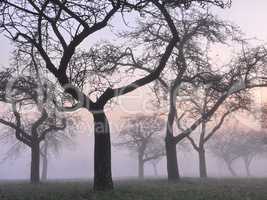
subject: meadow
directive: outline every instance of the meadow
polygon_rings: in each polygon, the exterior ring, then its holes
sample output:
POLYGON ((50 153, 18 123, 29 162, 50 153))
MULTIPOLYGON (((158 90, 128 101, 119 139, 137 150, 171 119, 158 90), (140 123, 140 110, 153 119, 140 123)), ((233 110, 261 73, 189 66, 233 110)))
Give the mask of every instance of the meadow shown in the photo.
POLYGON ((150 179, 142 181, 134 180, 120 180, 115 182, 115 190, 106 192, 92 192, 92 183, 88 181, 53 181, 34 186, 26 182, 0 182, 0 199, 3 200, 267 200, 267 179, 209 179, 205 180, 186 178, 176 183, 169 183, 165 180, 154 179, 150 179))

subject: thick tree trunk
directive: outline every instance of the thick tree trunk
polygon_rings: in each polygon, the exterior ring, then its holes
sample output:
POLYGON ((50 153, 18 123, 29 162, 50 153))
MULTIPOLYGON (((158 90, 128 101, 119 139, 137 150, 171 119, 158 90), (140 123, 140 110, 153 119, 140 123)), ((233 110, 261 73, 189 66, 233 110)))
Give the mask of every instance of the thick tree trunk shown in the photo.
POLYGON ((174 86, 172 86, 170 93, 170 108, 167 121, 166 135, 165 142, 166 153, 167 165, 168 180, 171 181, 176 181, 180 179, 178 165, 177 157, 176 144, 173 140, 174 136, 173 131, 173 126, 176 113, 176 109, 175 105, 176 99, 176 95, 175 90, 176 92, 176 87, 174 86))
POLYGON ((232 163, 230 162, 228 162, 226 163, 229 171, 233 177, 237 177, 237 175, 233 168, 232 167, 232 163))
POLYGON ((45 139, 44 144, 44 148, 42 154, 42 173, 41 180, 43 181, 47 181, 47 177, 48 165, 48 143, 45 139))
POLYGON ((143 155, 140 155, 139 153, 138 158, 138 178, 140 179, 144 179, 144 166, 143 155))
POLYGON ((97 191, 109 190, 113 189, 113 184, 111 168, 111 152, 110 131, 109 124, 105 114, 102 110, 93 114, 94 120, 95 141, 94 154, 94 190, 97 191))
POLYGON ((166 140, 165 142, 166 152, 167 165, 168 179, 170 181, 176 181, 180 179, 178 165, 177 157, 176 144, 172 142, 167 139, 166 140))
POLYGON ((32 184, 36 184, 40 183, 40 147, 38 142, 34 143, 33 144, 31 150, 31 181, 32 184))
POLYGON ((198 152, 199 156, 199 170, 200 178, 207 178, 207 170, 206 161, 206 157, 204 148, 200 148, 198 152))

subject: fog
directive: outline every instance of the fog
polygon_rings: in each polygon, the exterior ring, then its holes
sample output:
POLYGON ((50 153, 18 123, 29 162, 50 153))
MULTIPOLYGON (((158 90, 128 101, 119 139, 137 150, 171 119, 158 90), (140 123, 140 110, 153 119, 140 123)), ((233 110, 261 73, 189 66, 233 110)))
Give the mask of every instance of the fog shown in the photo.
MULTIPOLYGON (((93 163, 94 141, 91 116, 87 116, 82 110, 80 115, 86 115, 81 123, 81 128, 74 138, 74 145, 70 146, 64 146, 57 155, 51 155, 49 159, 48 170, 48 179, 92 179, 94 166, 93 163)), ((267 26, 265 26, 267 15, 267 2, 262 0, 234 0, 232 8, 225 11, 218 11, 218 15, 239 25, 241 29, 249 37, 255 37, 261 40, 267 40, 267 26)), ((138 90, 135 92, 120 99, 119 105, 114 106, 108 111, 108 115, 111 125, 112 142, 116 141, 118 137, 118 129, 115 127, 120 127, 123 117, 132 115, 134 113, 142 112, 149 107, 149 93, 144 93, 144 90, 138 90), (127 110, 125 110, 124 103, 128 105, 127 110)), ((112 171, 114 179, 118 178, 137 177, 138 171, 137 157, 131 154, 125 149, 112 147, 112 171)), ((18 157, 0 163, 0 180, 29 179, 30 173, 30 155, 29 151, 21 152, 18 157)), ((181 175, 184 177, 192 177, 199 176, 198 169, 198 158, 197 153, 192 150, 188 152, 178 151, 178 159, 181 175)), ((209 177, 229 177, 230 175, 224 163, 219 159, 213 156, 211 153, 207 152, 207 165, 209 177)), ((263 156, 256 157, 251 166, 251 172, 253 176, 260 177, 267 177, 267 156, 263 156)), ((0 66, 6 66, 9 62, 9 56, 12 49, 8 41, 0 34, 0 66)), ((167 173, 166 170, 166 161, 164 157, 158 165, 158 170, 159 176, 165 177, 167 173)), ((239 176, 245 176, 245 167, 241 161, 235 161, 234 166, 239 176)), ((148 163, 145 167, 145 176, 149 177, 154 175, 153 168, 148 163)), ((10 148, 10 144, 1 144, 1 153, 0 158, 4 157, 6 151, 10 148)), ((102 39, 108 37, 108 33, 103 32, 99 37, 102 39)), ((149 91, 148 86, 145 91, 149 91)), ((241 125, 244 122, 240 121, 241 125)))
MULTIPOLYGON (((92 179, 94 166, 93 160, 94 144, 94 139, 92 125, 92 118, 86 114, 81 109, 77 114, 83 116, 83 120, 78 123, 80 128, 73 138, 73 145, 64 145, 57 154, 50 154, 48 164, 48 179, 92 179)), ((125 148, 119 148, 112 146, 112 171, 114 179, 138 177, 138 162, 137 155, 134 155, 125 148)), ((0 180, 12 180, 19 179, 28 180, 30 175, 30 153, 27 147, 25 152, 22 151, 17 157, 9 159, 0 164, 0 180)), ((122 125, 124 117, 129 115, 129 112, 133 114, 134 108, 139 108, 136 113, 139 113, 139 109, 143 107, 149 107, 140 99, 148 98, 146 94, 137 92, 125 97, 129 99, 134 98, 138 103, 132 103, 128 112, 124 109, 123 104, 117 104, 110 107, 108 113, 110 121, 112 137, 112 143, 118 142, 118 133, 122 125)), ((184 151, 182 146, 178 148, 178 160, 180 173, 182 177, 199 177, 198 156, 189 143, 184 151)), ((219 158, 213 156, 211 152, 207 148, 207 168, 209 177, 229 177, 231 176, 224 162, 219 158)), ((267 177, 267 156, 263 155, 256 156, 251 165, 251 175, 257 177, 267 177)), ((245 166, 241 160, 236 160, 232 166, 240 177, 246 177, 245 166)), ((256 121, 250 120, 246 120, 240 115, 235 115, 236 120, 238 120, 239 126, 243 127, 248 126, 248 128, 256 127, 256 121)), ((158 176, 163 177, 167 177, 166 161, 165 157, 157 164, 158 172, 158 176)), ((153 168, 148 162, 145 166, 145 177, 151 177, 155 176, 153 168)), ((2 144, 1 148, 2 158, 5 152, 11 147, 7 144, 2 144)), ((198 129, 192 136, 199 136, 198 129)), ((147 114, 153 111, 144 109, 147 114)), ((164 135, 165 131, 164 129, 161 134, 164 135)))
MULTIPOLYGON (((70 149, 63 148, 59 155, 54 155, 50 157, 48 167, 48 179, 93 179, 93 137, 83 134, 76 139, 77 146, 70 149)), ((122 178, 137 177, 138 173, 138 167, 137 158, 132 155, 126 150, 117 149, 113 147, 112 150, 112 159, 113 163, 112 168, 113 175, 115 179, 122 178)), ((0 176, 1 180, 15 180, 19 179, 28 180, 30 173, 30 153, 22 153, 17 159, 9 160, 1 164, 0 176)), ((180 152, 178 154, 180 172, 183 177, 199 177, 198 166, 198 158, 195 152, 186 153, 180 152)), ((211 153, 207 153, 207 159, 208 177, 230 177, 231 175, 223 162, 219 159, 211 155, 211 153)), ((266 167, 267 163, 267 157, 258 157, 251 163, 251 170, 252 176, 259 177, 267 177, 267 171, 266 167)), ((245 177, 246 175, 244 164, 240 161, 236 161, 233 166, 240 177, 245 177)), ((158 175, 166 178, 166 161, 164 157, 158 165, 158 175)), ((151 165, 147 164, 145 167, 145 177, 151 177, 155 175, 151 165)))

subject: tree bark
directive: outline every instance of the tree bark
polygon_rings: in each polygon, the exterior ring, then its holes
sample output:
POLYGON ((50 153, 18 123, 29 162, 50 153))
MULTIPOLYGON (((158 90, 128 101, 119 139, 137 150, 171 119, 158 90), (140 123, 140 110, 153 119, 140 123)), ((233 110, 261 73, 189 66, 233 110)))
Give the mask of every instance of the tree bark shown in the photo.
POLYGON ((48 154, 47 156, 48 150, 48 143, 45 139, 44 144, 44 149, 42 153, 42 173, 41 180, 43 181, 47 181, 47 176, 48 172, 47 174, 48 168, 48 154))
POLYGON ((199 156, 199 170, 200 178, 207 178, 207 171, 206 160, 205 149, 202 147, 201 147, 198 152, 199 156))
POLYGON ((138 159, 138 178, 140 179, 144 179, 144 167, 143 154, 142 156, 139 152, 138 159))
POLYGON ((171 141, 170 142, 167 138, 165 142, 166 150, 167 168, 168 176, 168 180, 171 181, 176 181, 180 179, 178 165, 177 157, 176 144, 171 141))
POLYGON ((40 182, 40 147, 38 142, 33 142, 31 149, 31 177, 30 179, 32 184, 39 184, 40 182))
POLYGON ((100 110, 98 112, 93 113, 94 121, 95 143, 94 150, 94 190, 97 191, 109 190, 113 189, 113 184, 111 168, 111 149, 110 134, 110 130, 108 120, 104 112, 105 111, 100 110))
POLYGON ((179 84, 173 84, 171 88, 170 95, 170 105, 168 117, 167 122, 166 134, 165 143, 166 152, 167 166, 168 180, 171 181, 176 181, 180 179, 178 166, 177 155, 176 144, 174 141, 173 126, 176 113, 177 113, 175 105, 176 99, 176 90, 178 85, 179 87, 179 84))
MULTIPOLYGON (((207 178, 207 172, 206 161, 205 148, 204 143, 205 145, 206 126, 207 121, 206 120, 203 120, 202 124, 201 122, 201 131, 199 143, 199 147, 197 149, 199 156, 199 172, 200 178, 207 178)), ((207 95, 205 95, 203 108, 203 112, 206 113, 207 101, 207 95)))

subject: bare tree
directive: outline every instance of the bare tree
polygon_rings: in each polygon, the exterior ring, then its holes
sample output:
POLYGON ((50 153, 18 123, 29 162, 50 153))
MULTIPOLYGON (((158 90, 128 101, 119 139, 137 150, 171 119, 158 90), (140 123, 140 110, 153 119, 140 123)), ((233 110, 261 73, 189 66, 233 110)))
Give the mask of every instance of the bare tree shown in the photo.
MULTIPOLYGON (((157 93, 159 88, 163 88, 163 99, 169 93, 169 98, 170 112, 168 118, 168 126, 166 136, 166 149, 167 157, 171 157, 167 160, 169 180, 175 180, 179 178, 176 151, 176 144, 185 138, 186 133, 176 137, 173 131, 173 126, 176 116, 176 99, 178 89, 185 83, 190 83, 201 82, 205 84, 209 84, 213 82, 217 82, 228 79, 231 73, 220 74, 215 72, 211 64, 204 53, 207 48, 199 41, 205 41, 208 43, 224 43, 229 39, 235 38, 237 32, 235 27, 230 24, 223 21, 219 20, 211 14, 195 9, 185 11, 181 9, 181 16, 171 16, 173 20, 173 25, 172 30, 175 30, 180 37, 180 39, 174 47, 170 58, 165 69, 158 78, 154 88, 157 93)), ((139 22, 137 29, 131 32, 122 33, 123 38, 129 39, 134 42, 135 46, 144 47, 145 53, 140 57, 134 55, 134 49, 128 48, 126 52, 130 55, 130 59, 122 61, 115 59, 110 59, 111 63, 124 66, 131 66, 131 71, 135 72, 140 70, 146 73, 150 73, 154 71, 155 62, 162 54, 162 47, 166 45, 171 41, 173 32, 169 30, 169 26, 165 22, 160 14, 153 13, 153 17, 149 20, 139 22)), ((222 87, 230 89, 230 85, 226 86, 221 82, 218 86, 219 91, 222 87)), ((212 115, 220 105, 219 101, 209 114, 212 115)), ((193 131, 199 124, 201 120, 198 120, 193 126, 193 131)), ((219 100, 222 102, 226 99, 227 94, 219 100)), ((112 47, 114 51, 118 52, 117 47, 112 47)), ((237 83, 236 78, 233 78, 233 83, 237 83)), ((123 55, 123 52, 119 52, 118 55, 123 55)), ((159 98, 161 97, 157 94, 159 98)), ((186 132, 190 130, 189 128, 186 132)))
POLYGON ((48 175, 48 166, 49 160, 52 155, 56 155, 56 156, 60 154, 60 150, 64 148, 65 147, 70 148, 74 146, 75 145, 74 141, 74 137, 79 133, 79 127, 78 129, 79 121, 79 117, 72 115, 68 115, 64 117, 67 119, 67 126, 62 133, 59 134, 54 131, 49 132, 46 136, 41 145, 40 149, 40 153, 42 164, 41 180, 46 182, 48 175))
MULTIPOLYGON (((199 12, 193 9, 194 16, 190 13, 184 12, 180 18, 175 18, 175 26, 182 40, 176 45, 166 72, 162 74, 155 86, 155 91, 158 92, 159 84, 163 89, 164 95, 169 92, 169 106, 168 125, 166 135, 166 146, 168 173, 169 180, 175 180, 179 178, 176 150, 176 144, 181 141, 184 137, 175 137, 173 130, 173 123, 175 122, 176 114, 176 100, 177 90, 183 83, 190 82, 195 82, 195 79, 215 78, 216 76, 212 72, 210 64, 206 61, 205 56, 202 52, 206 51, 201 46, 197 46, 199 40, 207 41, 211 43, 226 41, 229 36, 225 33, 234 32, 234 27, 217 19, 209 13, 199 12), (172 73, 168 72, 169 69, 172 73)), ((130 35, 133 37, 142 38, 144 43, 147 43, 148 48, 146 56, 142 60, 133 59, 133 67, 139 69, 150 72, 151 68, 146 67, 144 63, 154 61, 152 60, 158 56, 158 52, 161 46, 171 39, 167 32, 168 27, 165 26, 160 16, 154 16, 153 20, 141 23, 142 27, 130 35), (148 36, 147 32, 155 34, 149 35, 148 36)))
MULTIPOLYGON (((194 20, 186 20, 186 15, 179 21, 175 22, 178 24, 181 23, 185 26, 183 33, 185 33, 181 45, 177 44, 177 52, 173 51, 173 61, 171 66, 165 69, 173 70, 173 74, 167 72, 158 78, 158 84, 155 86, 157 91, 159 84, 163 87, 165 91, 169 91, 169 113, 168 117, 166 139, 167 166, 169 180, 175 180, 179 178, 176 150, 176 144, 188 136, 200 125, 204 122, 209 120, 210 118, 227 100, 237 98, 241 94, 249 89, 256 87, 262 87, 266 86, 266 82, 264 66, 266 61, 266 51, 265 47, 248 48, 248 49, 243 48, 240 54, 219 71, 217 66, 213 66, 209 59, 206 59, 206 55, 202 53, 207 49, 202 46, 195 46, 199 40, 218 43, 224 43, 229 39, 236 38, 236 31, 234 27, 226 23, 215 18, 210 14, 204 14, 200 13, 196 19, 196 26, 192 26, 194 20), (187 90, 187 86, 189 82, 190 87, 200 83, 208 86, 213 89, 217 96, 217 100, 210 104, 204 115, 202 115, 193 122, 185 129, 178 134, 175 134, 173 128, 175 121, 183 116, 177 116, 177 97, 187 90), (263 73, 262 77, 257 76, 258 73, 263 73), (174 73, 175 77, 171 77, 174 73)), ((153 21, 141 30, 136 32, 134 36, 143 34, 145 39, 144 42, 148 41, 150 43, 149 47, 157 54, 157 46, 161 46, 169 38, 161 25, 159 31, 153 30, 153 21), (145 28, 157 33, 150 37, 144 34, 145 28)), ((148 71, 151 70, 137 64, 142 62, 136 62, 134 67, 148 71)), ((142 60, 143 62, 151 60, 151 53, 149 56, 142 60)), ((237 42, 243 41, 238 38, 237 42)), ((187 16, 190 19, 191 15, 187 16)), ((152 19, 155 20, 156 16, 152 19)), ((182 26, 177 26, 181 28, 182 26)))
POLYGON ((254 130, 246 129, 243 127, 238 127, 235 125, 230 131, 225 128, 218 134, 213 137, 208 145, 208 147, 214 155, 223 160, 232 176, 236 176, 238 175, 235 171, 232 165, 236 161, 241 159, 244 163, 245 170, 247 176, 251 176, 250 167, 253 160, 256 156, 265 152, 266 148, 262 140, 263 136, 262 133, 258 132, 254 130))
POLYGON ((163 129, 164 125, 164 121, 160 118, 155 115, 151 116, 145 115, 136 115, 135 117, 127 118, 125 123, 120 133, 120 141, 114 144, 115 146, 128 148, 132 153, 138 157, 138 178, 144 178, 144 167, 145 163, 161 159, 165 155, 164 151, 164 147, 162 144, 162 139, 160 134, 163 129))
MULTIPOLYGON (((251 105, 250 95, 247 90, 246 94, 245 92, 236 94, 226 100, 214 114, 206 120, 204 120, 201 122, 199 135, 197 137, 186 136, 192 145, 193 149, 198 153, 199 159, 199 173, 201 178, 207 178, 207 170, 205 150, 205 145, 214 135, 221 127, 224 123, 226 118, 230 115, 237 111, 244 110, 249 110, 248 106, 251 105)), ((181 110, 180 112, 183 112, 177 120, 178 129, 183 132, 187 128, 188 122, 193 121, 202 116, 206 115, 207 110, 210 110, 210 106, 213 106, 219 96, 217 92, 209 86, 201 84, 195 87, 188 87, 186 91, 184 91, 182 95, 184 95, 188 98, 183 101, 181 101, 178 105, 181 110)), ((181 95, 180 98, 184 98, 181 95)))
MULTIPOLYGON (((238 156, 235 155, 232 150, 234 142, 235 144, 236 142, 237 137, 233 137, 225 134, 217 134, 219 135, 215 135, 211 142, 209 143, 208 147, 214 155, 223 160, 232 176, 237 176, 237 174, 234 169, 232 165, 233 165, 234 161, 238 159, 238 156)), ((228 130, 227 133, 230 133, 228 130)))
MULTIPOLYGON (((5 84, 6 86, 10 80, 11 74, 7 75, 11 71, 5 71, 1 73, 1 85, 4 86, 4 91, 1 90, 1 97, 0 101, 11 106, 11 116, 4 116, 0 119, 0 123, 14 130, 14 134, 17 139, 31 149, 31 182, 35 184, 40 182, 40 144, 45 138, 48 133, 52 131, 59 131, 64 130, 66 126, 66 122, 65 118, 59 117, 55 118, 47 111, 51 109, 48 104, 41 107, 39 104, 37 97, 38 85, 35 81, 33 77, 20 77, 13 80, 15 80, 12 84, 12 91, 6 90, 5 84), (32 111, 30 115, 25 114, 23 108, 28 106, 32 107, 36 106, 35 113, 32 111)), ((46 100, 49 91, 45 90, 43 96, 46 100)))

